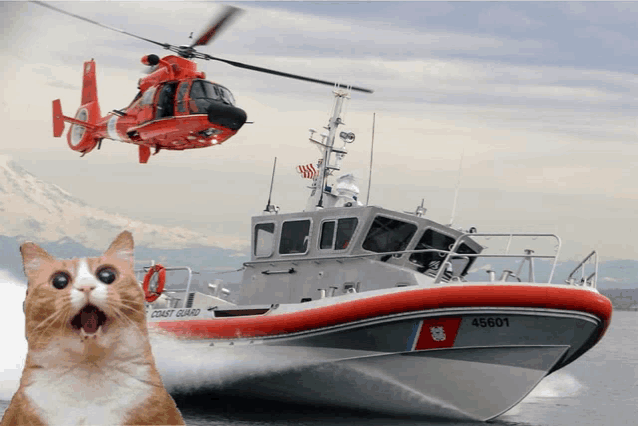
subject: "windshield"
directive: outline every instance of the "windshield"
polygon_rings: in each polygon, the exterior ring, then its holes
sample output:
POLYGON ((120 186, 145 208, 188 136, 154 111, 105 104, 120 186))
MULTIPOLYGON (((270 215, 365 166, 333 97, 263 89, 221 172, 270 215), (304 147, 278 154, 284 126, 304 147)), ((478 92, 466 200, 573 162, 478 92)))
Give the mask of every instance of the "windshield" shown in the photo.
POLYGON ((367 235, 362 247, 367 250, 380 253, 385 252, 401 251, 405 250, 412 237, 417 230, 417 226, 413 224, 381 216, 377 216, 374 221, 367 235))
POLYGON ((231 105, 235 105, 235 100, 231 92, 224 87, 204 80, 194 80, 191 90, 190 97, 192 99, 204 99, 221 100, 231 105))

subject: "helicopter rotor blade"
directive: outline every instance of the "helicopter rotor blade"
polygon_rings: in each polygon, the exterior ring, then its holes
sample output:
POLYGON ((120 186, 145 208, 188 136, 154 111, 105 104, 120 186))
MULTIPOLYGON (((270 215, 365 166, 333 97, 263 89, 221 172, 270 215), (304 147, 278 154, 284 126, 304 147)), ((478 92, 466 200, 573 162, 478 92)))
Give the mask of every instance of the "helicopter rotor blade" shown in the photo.
MULTIPOLYGON (((233 66, 246 69, 270 74, 304 81, 333 86, 339 85, 334 82, 307 77, 302 76, 260 67, 251 65, 211 56, 206 54, 201 56, 208 60, 213 60, 223 62, 233 66)), ((367 93, 373 93, 373 90, 368 89, 355 86, 349 86, 351 90, 367 93)), ((339 84, 340 86, 344 86, 343 84, 339 84)))
POLYGON ((233 22, 243 11, 242 9, 232 6, 226 5, 221 14, 214 18, 210 23, 205 31, 193 42, 188 46, 191 47, 207 45, 213 38, 217 37, 222 30, 233 22))
POLYGON ((76 18, 99 26, 117 32, 137 38, 160 46, 165 49, 169 49, 172 45, 166 43, 162 43, 139 36, 120 29, 115 28, 98 22, 85 17, 80 16, 58 8, 42 1, 30 0, 31 2, 39 5, 53 10, 76 18))

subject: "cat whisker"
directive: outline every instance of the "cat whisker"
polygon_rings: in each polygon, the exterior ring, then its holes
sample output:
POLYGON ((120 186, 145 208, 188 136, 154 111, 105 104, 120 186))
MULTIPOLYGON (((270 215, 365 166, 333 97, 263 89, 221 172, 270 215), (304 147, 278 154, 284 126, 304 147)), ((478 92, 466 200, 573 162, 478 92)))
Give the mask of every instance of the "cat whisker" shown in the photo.
POLYGON ((107 304, 111 309, 114 315, 115 316, 119 319, 126 323, 130 324, 135 325, 135 322, 133 321, 118 308, 118 306, 115 306, 111 303, 107 304))
MULTIPOLYGON (((34 339, 33 342, 36 345, 46 340, 46 335, 49 330, 57 321, 59 317, 66 318, 70 313, 70 306, 66 306, 61 309, 55 312, 44 320, 39 323, 34 329, 30 337, 34 339), (40 328, 45 327, 42 329, 40 328)), ((63 321, 57 328, 62 329, 65 327, 66 321, 63 321)))

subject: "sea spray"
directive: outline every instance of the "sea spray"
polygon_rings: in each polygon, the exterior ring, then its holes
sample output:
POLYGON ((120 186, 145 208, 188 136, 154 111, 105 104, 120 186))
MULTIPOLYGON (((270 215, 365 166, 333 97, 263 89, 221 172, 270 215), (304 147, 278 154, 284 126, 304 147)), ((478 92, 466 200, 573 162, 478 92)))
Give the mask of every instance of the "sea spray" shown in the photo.
POLYGON ((22 307, 26 293, 26 284, 13 277, 9 272, 0 270, 0 288, 2 292, 0 299, 0 323, 2 324, 0 336, 2 340, 2 349, 0 353, 0 400, 10 400, 18 388, 27 353, 27 343, 25 337, 25 319, 22 307))
POLYGON ((557 371, 542 380, 538 386, 526 397, 524 401, 532 401, 541 398, 562 398, 568 396, 574 396, 581 392, 586 387, 575 378, 575 377, 568 373, 563 371, 557 371))
POLYGON ((549 376, 544 378, 520 403, 507 412, 507 414, 515 416, 520 414, 524 409, 525 404, 541 404, 548 399, 569 397, 577 395, 587 387, 579 382, 575 377, 568 373, 563 371, 556 371, 549 376))
POLYGON ((254 378, 270 376, 279 372, 316 364, 322 360, 320 356, 309 349, 301 347, 282 347, 266 345, 258 341, 252 344, 249 339, 243 342, 217 341, 211 345, 211 341, 188 341, 177 338, 152 327, 150 333, 152 349, 156 364, 167 390, 172 393, 186 393, 221 390, 226 390, 233 387, 238 383, 254 378))

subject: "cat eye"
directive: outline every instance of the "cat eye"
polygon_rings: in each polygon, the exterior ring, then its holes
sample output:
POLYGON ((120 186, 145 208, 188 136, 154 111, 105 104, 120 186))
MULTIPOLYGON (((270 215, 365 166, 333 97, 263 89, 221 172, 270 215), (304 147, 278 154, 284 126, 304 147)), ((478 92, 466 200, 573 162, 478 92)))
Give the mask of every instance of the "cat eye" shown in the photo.
POLYGON ((97 278, 102 282, 106 284, 110 284, 114 282, 116 278, 116 273, 114 269, 110 267, 106 267, 99 269, 96 274, 97 278))
POLYGON ((52 276, 51 281, 52 285, 57 289, 62 289, 66 287, 69 283, 70 281, 70 277, 67 273, 61 272, 57 272, 52 276))

